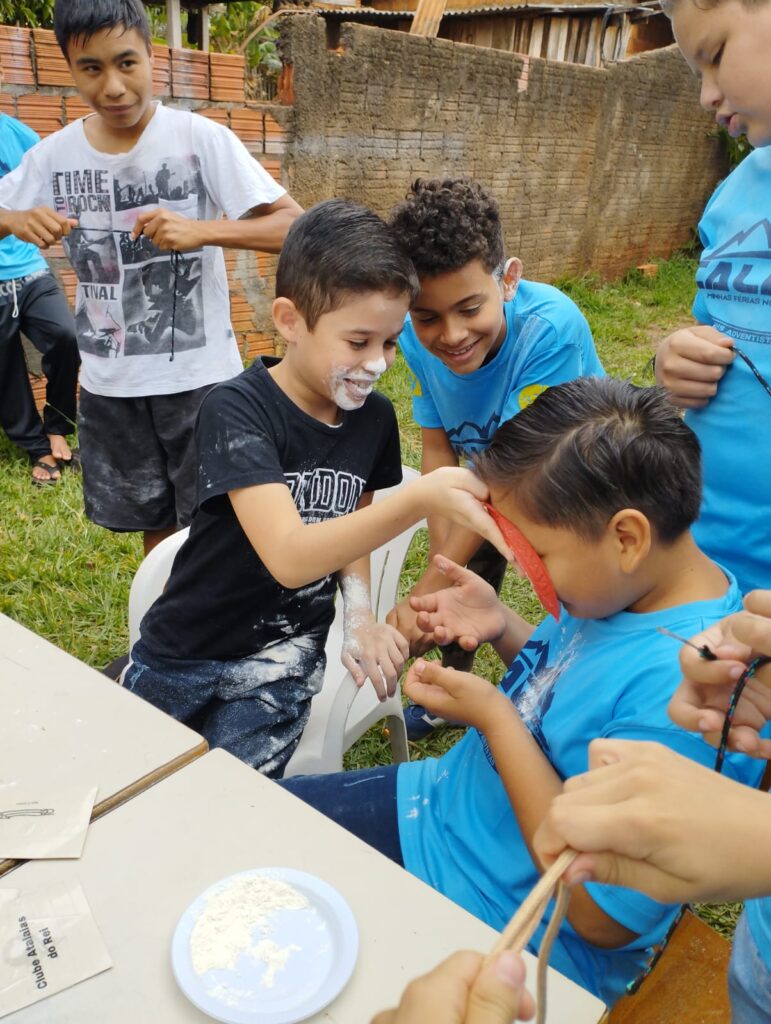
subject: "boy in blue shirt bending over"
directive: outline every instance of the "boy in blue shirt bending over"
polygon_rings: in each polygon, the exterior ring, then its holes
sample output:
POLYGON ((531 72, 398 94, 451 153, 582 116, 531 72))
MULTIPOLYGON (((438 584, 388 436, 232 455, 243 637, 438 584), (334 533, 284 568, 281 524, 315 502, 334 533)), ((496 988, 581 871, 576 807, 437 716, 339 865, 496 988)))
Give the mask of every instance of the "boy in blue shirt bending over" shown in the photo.
MULTIPOLYGON (((453 586, 420 598, 418 625, 441 643, 459 636, 467 649, 489 640, 509 667, 498 689, 474 675, 417 659, 411 670, 404 691, 436 714, 473 726, 445 756, 362 772, 298 778, 284 785, 492 926, 501 929, 538 879, 532 838, 566 778, 587 770, 589 743, 597 737, 654 740, 698 762, 711 765, 715 754, 699 737, 673 724, 667 706, 680 680, 676 641, 658 631, 662 627, 688 637, 742 606, 735 580, 696 547, 689 530, 701 502, 699 442, 659 391, 605 378, 583 378, 549 389, 498 431, 489 448, 474 461, 496 510, 513 522, 540 556, 562 604, 559 621, 549 615, 536 629, 500 603, 491 587, 465 568, 440 557, 436 560, 453 586)), ((551 958, 554 967, 612 1004, 644 965, 650 947, 661 940, 677 908, 618 887, 591 884, 575 889, 566 923, 561 929, 551 958)), ((756 785, 763 767, 743 754, 730 754, 723 772, 740 781, 756 785)), ((544 933, 540 928, 530 949, 537 950, 544 933)))
MULTIPOLYGON (((553 286, 524 280, 521 260, 506 257, 498 202, 478 183, 467 179, 416 180, 405 201, 392 210, 389 224, 415 265, 421 290, 398 341, 414 378, 413 415, 422 430, 422 472, 452 465, 487 448, 498 426, 516 415, 548 387, 585 375, 603 375, 587 322, 573 301, 553 286)), ((463 565, 473 557, 472 567, 499 589, 506 563, 474 536, 453 527, 444 519, 429 520, 430 556, 440 553, 463 565)), ((423 653, 431 644, 415 626, 415 614, 406 598, 388 618, 410 640, 412 654, 423 653)), ((408 731, 413 739, 425 735, 437 722, 420 708, 410 707, 407 712, 408 731)), ((416 596, 448 585, 429 560, 429 568, 411 593, 416 596)), ((456 649, 444 661, 458 668, 470 668, 473 658, 456 649)))

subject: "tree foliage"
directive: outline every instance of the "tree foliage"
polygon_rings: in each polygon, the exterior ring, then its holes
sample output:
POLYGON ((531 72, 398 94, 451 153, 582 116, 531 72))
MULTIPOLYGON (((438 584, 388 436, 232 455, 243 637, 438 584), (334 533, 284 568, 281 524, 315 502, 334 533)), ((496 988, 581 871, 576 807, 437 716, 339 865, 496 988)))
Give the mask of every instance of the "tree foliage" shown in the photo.
POLYGON ((0 0, 0 24, 14 24, 19 26, 36 28, 38 27, 51 28, 53 24, 53 18, 54 0, 0 0))

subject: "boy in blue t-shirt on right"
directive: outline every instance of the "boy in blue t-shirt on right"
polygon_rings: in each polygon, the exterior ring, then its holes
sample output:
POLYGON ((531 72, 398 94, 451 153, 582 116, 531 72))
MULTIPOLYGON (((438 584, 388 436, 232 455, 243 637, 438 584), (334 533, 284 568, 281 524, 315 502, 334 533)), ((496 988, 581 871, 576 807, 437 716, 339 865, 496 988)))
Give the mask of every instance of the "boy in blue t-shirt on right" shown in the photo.
MULTIPOLYGON (((461 636, 469 647, 491 641, 508 670, 497 689, 484 679, 417 659, 404 686, 408 695, 442 717, 464 721, 472 727, 445 755, 371 769, 289 779, 285 787, 396 861, 406 869, 496 929, 502 929, 538 880, 533 837, 566 779, 586 771, 590 742, 597 738, 654 741, 710 767, 716 754, 698 735, 677 726, 668 716, 668 704, 681 679, 674 633, 688 638, 742 607, 735 579, 698 549, 688 529, 700 510, 700 457, 698 441, 660 391, 606 378, 583 378, 552 388, 501 428, 475 465, 497 513, 514 523, 540 557, 561 603, 559 620, 549 615, 536 629, 500 602, 490 586, 463 567, 443 561, 452 586, 420 599, 420 626, 440 639, 461 636)), ((551 954, 551 965, 610 1004, 622 995, 662 938, 679 907, 613 885, 577 885, 551 954)), ((751 786, 759 783, 763 765, 744 754, 728 753, 723 774, 751 786)), ((537 953, 543 938, 543 924, 527 948, 537 953)))
MULTIPOLYGON (((452 465, 487 448, 498 426, 515 416, 547 388, 585 375, 603 375, 588 323, 572 300, 552 286, 523 279, 523 264, 517 257, 506 259, 499 205, 478 181, 459 179, 416 180, 405 200, 390 213, 389 224, 417 269, 421 289, 398 341, 414 379, 413 416, 422 429, 422 473, 452 465)), ((477 537, 441 519, 429 520, 429 566, 410 596, 433 592, 449 584, 433 565, 432 556, 438 553, 472 568, 499 589, 506 569, 503 559, 477 537)), ((433 644, 417 627, 408 596, 393 610, 388 620, 409 640, 412 655, 423 653, 433 644)), ((408 733, 413 740, 425 735, 434 727, 443 723, 413 704, 406 711, 408 733)), ((460 669, 470 669, 474 656, 453 645, 444 652, 444 663, 460 669)))

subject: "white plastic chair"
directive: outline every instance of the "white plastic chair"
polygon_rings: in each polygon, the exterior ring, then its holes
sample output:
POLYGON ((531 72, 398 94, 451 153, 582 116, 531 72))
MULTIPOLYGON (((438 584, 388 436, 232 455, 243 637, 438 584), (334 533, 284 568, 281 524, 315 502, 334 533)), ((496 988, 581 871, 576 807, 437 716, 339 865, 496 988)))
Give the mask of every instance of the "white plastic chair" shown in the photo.
MULTIPOLYGON (((322 690, 312 700, 310 717, 300 741, 285 770, 285 776, 341 771, 343 754, 376 722, 386 719, 394 762, 409 760, 407 737, 399 686, 394 696, 380 704, 370 680, 360 689, 340 661, 343 636, 343 602, 340 598, 336 603, 336 612, 326 645, 327 666, 322 690)), ((130 649, 139 638, 139 625, 144 614, 163 591, 177 552, 188 536, 189 529, 184 529, 165 539, 152 550, 139 566, 130 589, 128 615, 130 649)), ((371 555, 373 610, 378 621, 383 621, 396 600, 402 567, 411 542, 417 530, 426 523, 420 522, 380 548, 371 555)), ((414 470, 404 465, 402 486, 420 475, 414 470)), ((375 493, 375 501, 392 492, 393 488, 375 493)))

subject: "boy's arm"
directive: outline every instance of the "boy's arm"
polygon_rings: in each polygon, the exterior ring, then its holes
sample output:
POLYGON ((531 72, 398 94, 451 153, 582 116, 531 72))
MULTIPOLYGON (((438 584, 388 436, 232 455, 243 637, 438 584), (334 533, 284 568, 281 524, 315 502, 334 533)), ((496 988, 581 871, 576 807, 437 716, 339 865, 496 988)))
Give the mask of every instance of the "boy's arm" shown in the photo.
POLYGON ((12 235, 21 240, 32 244, 42 249, 46 249, 68 235, 78 223, 77 219, 65 217, 44 205, 30 209, 14 211, 0 209, 0 240, 12 235))
POLYGON ((278 253, 293 221, 302 214, 302 208, 286 193, 273 202, 254 207, 238 220, 194 220, 162 207, 145 210, 138 215, 132 233, 134 239, 145 234, 162 251, 189 251, 205 246, 217 246, 278 253))
POLYGON ((240 524, 253 547, 273 577, 286 588, 297 588, 319 579, 363 557, 425 516, 441 510, 456 521, 477 530, 507 557, 512 556, 492 519, 479 503, 487 497, 487 487, 469 471, 459 469, 444 469, 415 481, 379 502, 344 516, 314 524, 303 524, 288 487, 280 483, 268 483, 229 491, 229 497, 240 524))
MULTIPOLYGON (((424 653, 433 645, 433 641, 422 632, 416 623, 416 613, 409 602, 411 598, 433 593, 449 585, 447 579, 434 565, 434 556, 441 554, 464 566, 481 544, 481 538, 477 533, 463 529, 441 515, 428 518, 429 544, 428 564, 426 570, 407 596, 388 613, 387 622, 396 628, 409 641, 412 655, 424 653)), ((442 428, 422 428, 421 474, 426 475, 440 467, 454 467, 458 465, 458 458, 442 428)))
MULTIPOLYGON (((341 660, 359 687, 370 679, 381 702, 395 693, 398 679, 408 655, 408 645, 399 632, 387 624, 377 622, 372 610, 371 597, 370 556, 365 556, 341 569, 340 582, 344 604, 344 633, 341 660)), ((363 494, 357 508, 367 507, 372 504, 373 493, 363 494)))
MULTIPOLYGON (((514 706, 503 693, 488 682, 470 674, 440 667, 438 663, 419 660, 411 666, 403 690, 410 698, 433 713, 452 720, 465 721, 483 733, 488 743, 523 837, 535 864, 539 864, 534 845, 535 833, 547 814, 552 802, 562 792, 562 781, 523 722, 514 706)), ((573 890, 568 917, 575 930, 588 942, 602 948, 615 948, 633 941, 637 936, 603 911, 594 901, 582 885, 573 890)))

